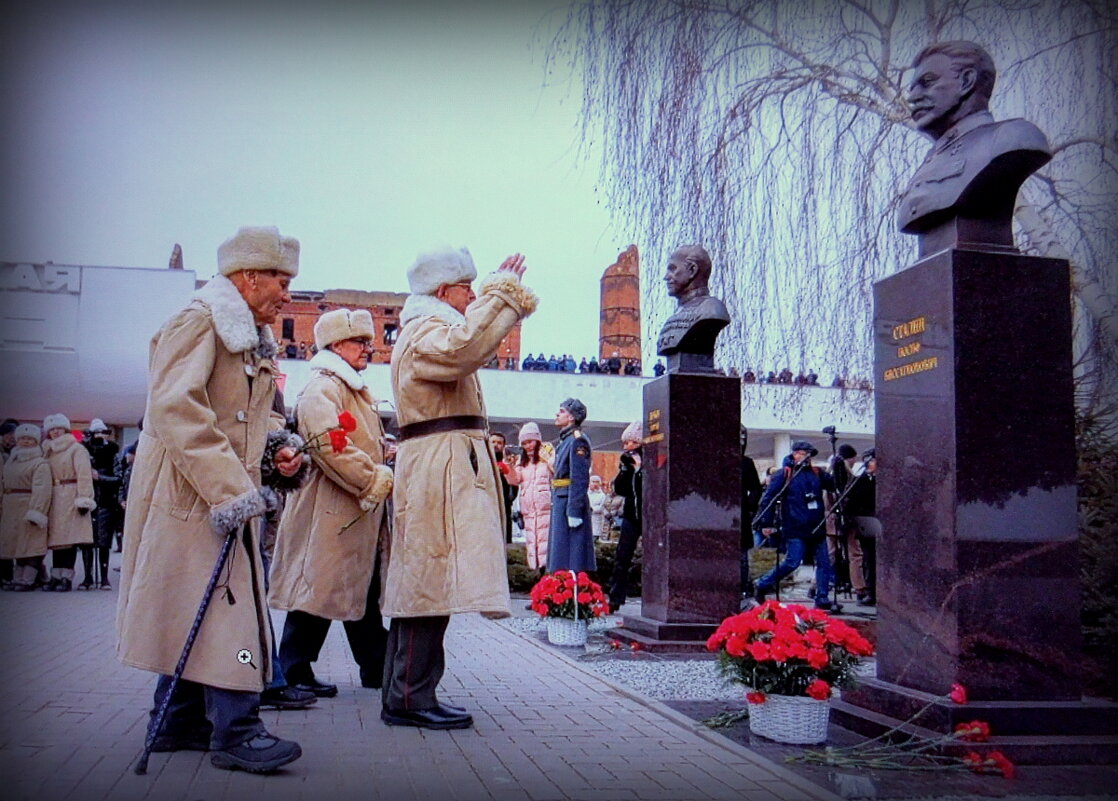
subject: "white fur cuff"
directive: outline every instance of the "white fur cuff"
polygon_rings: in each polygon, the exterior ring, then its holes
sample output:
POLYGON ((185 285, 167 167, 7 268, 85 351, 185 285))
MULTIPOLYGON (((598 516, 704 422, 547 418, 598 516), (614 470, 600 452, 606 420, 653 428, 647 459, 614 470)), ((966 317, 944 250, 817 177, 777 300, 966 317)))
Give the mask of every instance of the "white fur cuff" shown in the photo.
POLYGON ((96 502, 94 499, 86 497, 77 497, 74 501, 74 508, 79 510, 83 509, 91 511, 96 508, 96 502))
POLYGON ((49 518, 45 515, 35 510, 28 510, 25 516, 25 520, 30 523, 35 525, 40 528, 46 528, 49 523, 49 518))
POLYGON ((478 295, 493 294, 501 296, 518 310, 522 318, 529 316, 537 309, 539 301, 538 297, 528 288, 522 285, 519 280, 514 274, 495 272, 487 276, 479 283, 478 295))
POLYGON ((267 505, 264 497, 258 490, 254 489, 248 492, 221 503, 211 508, 210 515, 211 526, 219 535, 224 536, 231 531, 237 530, 254 517, 262 515, 267 511, 267 505))
POLYGON ((394 477, 391 469, 383 465, 375 465, 374 479, 370 487, 360 499, 359 504, 363 511, 368 511, 388 498, 391 493, 394 481, 394 477))

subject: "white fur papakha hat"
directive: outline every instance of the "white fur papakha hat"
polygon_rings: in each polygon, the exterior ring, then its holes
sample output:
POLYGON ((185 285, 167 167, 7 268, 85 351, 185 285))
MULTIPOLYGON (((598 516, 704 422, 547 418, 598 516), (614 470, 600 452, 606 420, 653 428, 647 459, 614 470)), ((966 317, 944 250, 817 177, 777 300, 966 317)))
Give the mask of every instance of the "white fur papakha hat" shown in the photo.
POLYGON ((373 322, 370 312, 364 309, 356 310, 343 309, 329 311, 320 316, 314 327, 315 344, 319 350, 323 350, 333 343, 352 338, 365 337, 372 339, 376 336, 373 322))
POLYGON ((16 439, 25 438, 32 438, 39 442, 42 438, 42 433, 39 427, 33 424, 25 423, 16 427, 13 433, 16 439))
POLYGON ((90 423, 88 430, 92 433, 103 432, 109 432, 110 430, 101 418, 94 418, 90 423))
POLYGON ((280 235, 278 228, 271 226, 246 226, 240 228, 235 235, 224 241, 218 248, 218 269, 220 274, 226 276, 242 270, 275 270, 293 277, 298 274, 300 245, 297 239, 280 235))
POLYGON ((478 275, 470 252, 465 248, 457 249, 449 247, 445 247, 420 254, 407 272, 407 276, 410 290, 413 294, 433 295, 440 285, 468 282, 472 282, 478 275))
POLYGON ((71 430, 71 422, 66 416, 60 413, 45 416, 42 427, 43 431, 48 432, 55 428, 63 428, 67 430, 71 430))

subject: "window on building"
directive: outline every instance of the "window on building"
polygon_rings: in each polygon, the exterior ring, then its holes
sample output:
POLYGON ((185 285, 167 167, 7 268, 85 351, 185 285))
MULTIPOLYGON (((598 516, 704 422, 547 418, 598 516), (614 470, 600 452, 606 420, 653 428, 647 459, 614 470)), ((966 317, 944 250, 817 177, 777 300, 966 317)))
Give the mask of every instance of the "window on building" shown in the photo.
POLYGON ((391 345, 396 342, 398 334, 398 327, 394 324, 389 323, 384 325, 384 330, 383 341, 385 345, 391 345))
POLYGON ((281 339, 292 340, 295 338, 295 320, 292 318, 282 318, 282 330, 281 339))

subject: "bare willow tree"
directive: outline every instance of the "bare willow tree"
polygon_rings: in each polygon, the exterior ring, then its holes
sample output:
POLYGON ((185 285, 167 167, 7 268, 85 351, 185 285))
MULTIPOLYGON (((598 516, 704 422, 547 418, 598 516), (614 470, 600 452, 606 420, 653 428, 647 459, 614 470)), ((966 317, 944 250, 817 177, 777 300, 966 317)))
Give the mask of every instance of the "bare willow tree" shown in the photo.
POLYGON ((1088 405, 1098 405, 1116 371, 1115 241, 1118 236, 1118 179, 1116 18, 1105 0, 723 0, 576 0, 550 51, 584 75, 583 140, 603 156, 602 181, 611 208, 642 246, 646 305, 654 331, 670 311, 659 270, 674 246, 691 241, 705 243, 718 263, 712 289, 725 299, 735 321, 722 337, 718 361, 739 369, 816 369, 826 383, 832 373, 870 377, 872 370, 872 282, 916 261, 915 239, 897 233, 894 220, 899 195, 929 145, 912 127, 902 96, 911 60, 927 43, 967 38, 988 47, 1000 71, 991 109, 999 119, 1020 116, 1035 122, 1049 135, 1056 156, 1026 184, 1015 218, 1019 245, 1025 252, 1071 259, 1077 326, 1077 367, 1088 405))

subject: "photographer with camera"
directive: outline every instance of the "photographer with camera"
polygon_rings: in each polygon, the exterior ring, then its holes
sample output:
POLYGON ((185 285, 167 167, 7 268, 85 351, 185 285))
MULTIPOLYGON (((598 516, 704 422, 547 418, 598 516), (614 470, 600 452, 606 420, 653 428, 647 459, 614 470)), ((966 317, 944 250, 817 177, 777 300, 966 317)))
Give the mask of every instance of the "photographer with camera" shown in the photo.
POLYGON ((779 507, 779 530, 786 547, 785 557, 776 567, 756 581, 754 598, 758 604, 764 603, 767 594, 775 590, 781 580, 792 573, 803 561, 808 549, 812 550, 815 563, 815 608, 838 611, 842 608, 829 600, 832 571, 822 523, 825 515, 823 493, 835 490, 834 481, 828 473, 811 464, 811 458, 819 452, 809 441, 795 441, 791 452, 783 461, 782 469, 773 475, 760 504, 761 509, 754 521, 754 526, 768 540, 777 533, 776 521, 779 507))

